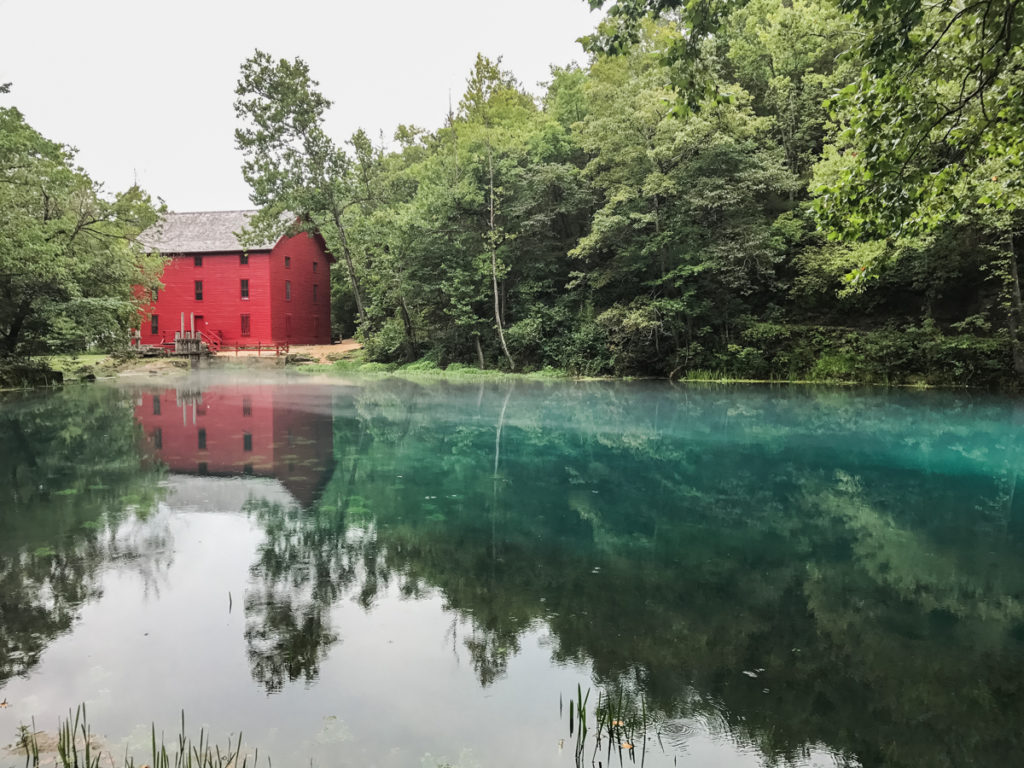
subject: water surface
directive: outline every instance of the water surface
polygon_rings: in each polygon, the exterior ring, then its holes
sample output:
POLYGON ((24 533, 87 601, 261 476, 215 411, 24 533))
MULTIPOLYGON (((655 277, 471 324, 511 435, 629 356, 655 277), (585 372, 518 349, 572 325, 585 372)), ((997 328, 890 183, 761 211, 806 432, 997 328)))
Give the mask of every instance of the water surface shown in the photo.
POLYGON ((151 721, 172 736, 181 712, 222 742, 239 731, 277 766, 574 766, 576 733, 569 734, 568 703, 579 691, 610 698, 647 720, 647 736, 632 734, 633 750, 589 739, 582 763, 705 766, 983 766, 1016 764, 1024 744, 1024 496, 1024 402, 952 393, 670 386, 665 384, 315 380, 299 377, 236 380, 210 375, 9 396, 0 401, 0 693, 0 741, 34 717, 43 728, 80 701, 110 747, 145 754, 151 721))

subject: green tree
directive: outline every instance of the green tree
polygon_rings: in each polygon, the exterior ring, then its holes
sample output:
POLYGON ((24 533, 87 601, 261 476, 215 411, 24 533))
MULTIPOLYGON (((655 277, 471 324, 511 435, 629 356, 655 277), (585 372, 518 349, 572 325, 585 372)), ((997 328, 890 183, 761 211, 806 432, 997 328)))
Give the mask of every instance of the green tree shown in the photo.
MULTIPOLYGON (((1019 210, 1023 198, 1020 169, 1024 160, 1024 17, 1017 0, 986 0, 970 3, 927 3, 922 0, 838 0, 837 7, 855 20, 856 42, 850 45, 863 64, 858 77, 843 88, 834 103, 833 117, 843 128, 841 142, 847 158, 841 172, 818 192, 820 218, 838 235, 848 237, 887 237, 903 231, 923 231, 956 216, 959 207, 982 196, 1002 208, 1019 210), (1003 179, 998 187, 979 192, 978 185, 986 178, 1003 179)), ((665 16, 676 19, 686 32, 664 55, 675 68, 674 83, 686 103, 695 107, 707 92, 722 93, 715 85, 704 43, 746 10, 748 3, 715 0, 618 0, 609 6, 609 21, 586 41, 592 49, 619 53, 639 38, 643 18, 665 16)), ((590 0, 591 7, 603 7, 607 0, 590 0)))
POLYGON ((0 356, 10 356, 60 350, 80 350, 93 344, 109 350, 126 341, 126 330, 137 324, 142 295, 135 286, 156 287, 163 265, 162 258, 146 254, 135 242, 135 236, 158 219, 150 197, 136 186, 109 199, 100 185, 74 164, 75 150, 45 138, 26 123, 20 111, 10 106, 0 110, 0 356))
POLYGON ((603 193, 605 203, 594 216, 592 229, 571 253, 585 265, 579 280, 597 295, 597 305, 607 307, 599 319, 611 332, 621 373, 639 366, 666 372, 702 359, 701 349, 723 349, 735 340, 737 321, 759 309, 779 284, 776 272, 784 252, 785 233, 773 224, 799 185, 767 138, 767 121, 752 114, 745 94, 738 92, 734 104, 706 102, 699 111, 677 118, 670 113, 670 75, 655 51, 670 47, 677 34, 665 26, 648 26, 644 45, 625 55, 595 63, 589 84, 591 108, 580 128, 580 142, 593 158, 585 172, 603 193))
POLYGON ((360 280, 349 242, 346 219, 352 207, 365 203, 365 180, 359 178, 352 160, 324 131, 324 116, 332 103, 317 90, 319 83, 310 76, 308 64, 301 59, 275 61, 268 53, 258 50, 242 64, 236 89, 235 112, 240 125, 235 132, 235 144, 244 156, 242 173, 251 190, 250 201, 260 209, 250 224, 255 239, 266 239, 299 230, 322 234, 330 252, 342 255, 361 324, 366 325, 367 318, 360 280))
POLYGON ((837 235, 850 238, 881 237, 924 231, 958 219, 963 210, 979 202, 1012 211, 1020 210, 1024 199, 1021 171, 1024 157, 1024 18, 1015 0, 995 0, 963 4, 948 2, 929 4, 916 0, 846 2, 840 5, 853 13, 863 36, 859 48, 865 64, 858 79, 841 90, 831 107, 842 129, 837 142, 844 161, 838 175, 819 190, 819 216, 837 235))

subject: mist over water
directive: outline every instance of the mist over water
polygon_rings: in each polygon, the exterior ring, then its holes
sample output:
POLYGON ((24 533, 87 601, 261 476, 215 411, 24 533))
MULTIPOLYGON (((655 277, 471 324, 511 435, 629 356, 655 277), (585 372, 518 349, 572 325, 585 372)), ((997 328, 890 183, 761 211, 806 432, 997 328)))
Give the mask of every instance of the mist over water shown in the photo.
MULTIPOLYGON (((239 731, 276 765, 574 766, 567 706, 578 690, 600 697, 642 706, 647 734, 633 732, 632 748, 587 742, 584 761, 703 766, 982 766, 1014 764, 1024 745, 1024 543, 1024 401, 955 393, 517 381, 242 379, 208 375, 6 396, 0 405, 0 701, 0 742, 33 717, 43 729, 80 701, 113 754, 148 752, 151 721, 173 738, 181 715, 222 742, 239 731)), ((24 763, 0 751, 0 765, 24 763)))

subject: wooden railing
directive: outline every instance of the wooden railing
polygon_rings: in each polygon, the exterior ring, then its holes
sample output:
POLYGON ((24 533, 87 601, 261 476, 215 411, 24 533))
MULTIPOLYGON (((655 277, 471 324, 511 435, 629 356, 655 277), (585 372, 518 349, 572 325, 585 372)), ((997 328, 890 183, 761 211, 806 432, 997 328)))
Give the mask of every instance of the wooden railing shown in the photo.
POLYGON ((206 343, 209 350, 214 353, 220 351, 223 343, 223 336, 222 332, 209 329, 205 330, 199 329, 197 332, 201 339, 206 343))
POLYGON ((259 357, 265 352, 278 356, 289 353, 290 346, 288 342, 263 342, 259 340, 252 342, 225 342, 221 332, 207 329, 192 331, 174 331, 173 341, 164 334, 156 344, 141 345, 141 334, 131 339, 132 346, 158 348, 180 355, 196 355, 202 353, 204 344, 209 352, 213 353, 234 351, 236 356, 241 352, 255 351, 259 357))
POLYGON ((281 343, 266 343, 258 340, 253 343, 244 343, 238 342, 224 343, 220 346, 222 351, 234 351, 237 357, 239 351, 257 351, 257 356, 261 356, 263 352, 272 352, 277 356, 285 354, 289 351, 289 343, 285 342, 281 343))

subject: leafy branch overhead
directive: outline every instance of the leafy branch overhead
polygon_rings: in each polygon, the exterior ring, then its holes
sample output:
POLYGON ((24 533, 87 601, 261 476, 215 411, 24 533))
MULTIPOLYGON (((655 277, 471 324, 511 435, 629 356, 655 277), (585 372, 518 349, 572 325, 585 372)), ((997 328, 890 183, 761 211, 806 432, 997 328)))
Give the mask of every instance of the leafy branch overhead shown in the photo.
MULTIPOLYGON (((838 131, 836 143, 837 158, 816 186, 818 220, 836 237, 859 239, 925 232, 962 217, 962 209, 979 205, 1016 211, 1022 209, 1021 148, 1024 144, 1024 76, 1021 44, 1024 22, 1019 0, 996 0, 926 3, 921 0, 838 0, 837 9, 848 16, 855 34, 840 58, 858 62, 860 73, 826 102, 838 131)), ((608 20, 595 35, 584 40, 590 50, 614 53, 637 41, 644 17, 669 17, 682 31, 679 43, 665 50, 665 61, 677 71, 673 82, 683 104, 695 109, 708 93, 721 93, 709 75, 708 52, 731 18, 744 10, 745 3, 720 0, 620 0, 609 7, 608 20)), ((604 0, 591 0, 592 8, 607 5, 604 0)))

